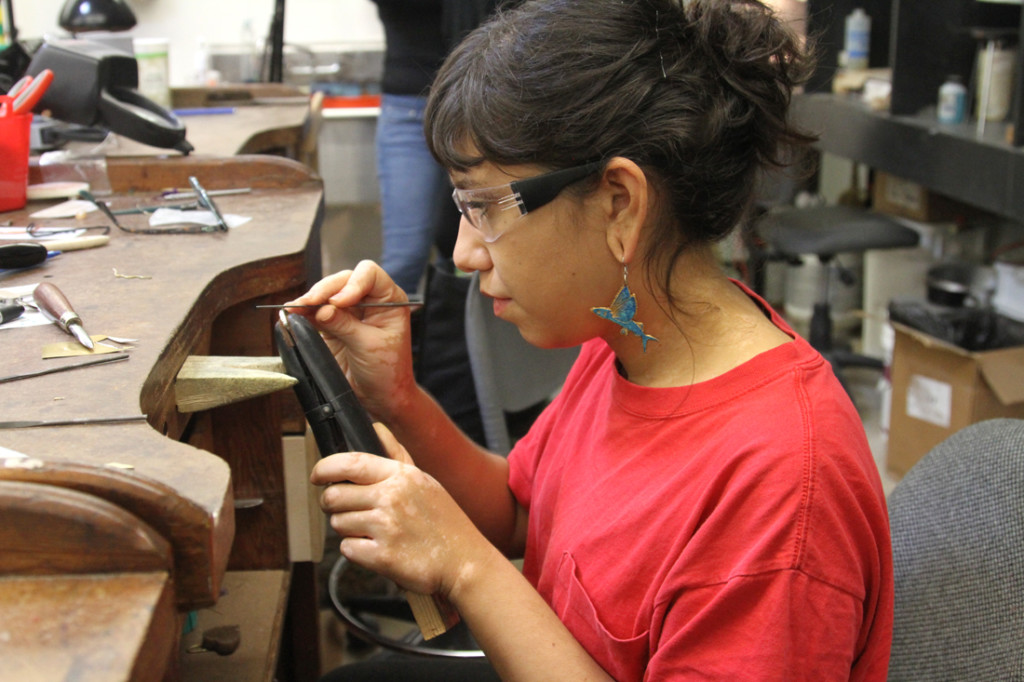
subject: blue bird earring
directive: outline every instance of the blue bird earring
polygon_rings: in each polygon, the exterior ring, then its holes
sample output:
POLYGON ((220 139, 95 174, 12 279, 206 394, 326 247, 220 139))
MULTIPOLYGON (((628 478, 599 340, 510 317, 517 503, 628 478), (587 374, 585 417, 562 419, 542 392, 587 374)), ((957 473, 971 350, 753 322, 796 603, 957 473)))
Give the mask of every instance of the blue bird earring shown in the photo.
POLYGON ((620 334, 625 335, 631 333, 640 337, 643 345, 643 351, 646 352, 648 340, 658 341, 658 339, 644 332, 644 324, 634 320, 637 306, 636 297, 628 288, 628 267, 623 263, 623 285, 617 294, 610 307, 591 307, 592 312, 604 319, 610 320, 621 327, 620 334))

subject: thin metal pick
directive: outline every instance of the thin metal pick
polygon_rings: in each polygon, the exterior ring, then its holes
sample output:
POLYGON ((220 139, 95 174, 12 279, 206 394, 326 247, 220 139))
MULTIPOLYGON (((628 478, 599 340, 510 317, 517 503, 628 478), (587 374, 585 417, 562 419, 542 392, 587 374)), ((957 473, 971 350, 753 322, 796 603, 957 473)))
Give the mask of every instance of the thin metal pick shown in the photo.
MULTIPOLYGON (((360 308, 383 307, 416 307, 425 305, 423 301, 415 300, 401 302, 370 302, 358 303, 347 307, 360 308)), ((299 308, 310 309, 319 308, 329 304, 261 304, 254 307, 258 309, 276 309, 299 308)))

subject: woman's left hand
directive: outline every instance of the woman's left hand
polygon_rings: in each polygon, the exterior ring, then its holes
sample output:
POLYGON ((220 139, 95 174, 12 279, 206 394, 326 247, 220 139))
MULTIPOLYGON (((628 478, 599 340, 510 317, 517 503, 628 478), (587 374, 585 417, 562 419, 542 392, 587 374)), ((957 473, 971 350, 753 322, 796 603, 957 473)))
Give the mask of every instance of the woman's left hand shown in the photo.
POLYGON ((330 526, 341 536, 340 551, 348 559, 391 579, 405 589, 422 594, 449 594, 476 551, 493 551, 490 545, 444 488, 433 478, 415 466, 407 452, 381 423, 374 425, 390 459, 365 453, 353 452, 338 453, 320 460, 312 470, 312 484, 326 486, 321 495, 321 508, 330 515, 330 526))

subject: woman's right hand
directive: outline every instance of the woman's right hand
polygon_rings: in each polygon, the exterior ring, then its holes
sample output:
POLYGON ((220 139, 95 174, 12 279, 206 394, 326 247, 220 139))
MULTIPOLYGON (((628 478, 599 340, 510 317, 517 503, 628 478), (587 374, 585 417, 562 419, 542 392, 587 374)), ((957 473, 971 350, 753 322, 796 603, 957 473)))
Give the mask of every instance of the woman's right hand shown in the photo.
POLYGON ((410 312, 409 307, 351 307, 358 303, 403 302, 409 298, 374 261, 364 260, 352 270, 345 270, 326 277, 314 285, 307 293, 291 302, 296 305, 319 305, 319 308, 293 308, 289 312, 303 314, 316 326, 366 409, 378 419, 387 422, 394 410, 401 408, 402 400, 416 389, 411 357, 410 312))

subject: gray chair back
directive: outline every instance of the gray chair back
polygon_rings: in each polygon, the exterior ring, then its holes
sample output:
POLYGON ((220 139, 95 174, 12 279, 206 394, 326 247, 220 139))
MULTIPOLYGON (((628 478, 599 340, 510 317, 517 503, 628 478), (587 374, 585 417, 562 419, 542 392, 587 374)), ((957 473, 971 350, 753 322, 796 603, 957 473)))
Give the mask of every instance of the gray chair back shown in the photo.
POLYGON ((895 622, 888 680, 1024 680, 1024 420, 998 419, 968 426, 939 444, 911 469, 889 497, 895 574, 895 622))
POLYGON ((552 397, 561 387, 567 374, 579 352, 579 347, 564 349, 543 349, 533 346, 523 339, 514 325, 494 316, 491 301, 479 292, 479 273, 475 273, 468 291, 465 317, 468 352, 488 449, 501 454, 508 454, 513 444, 507 426, 505 414, 522 410, 552 397))

